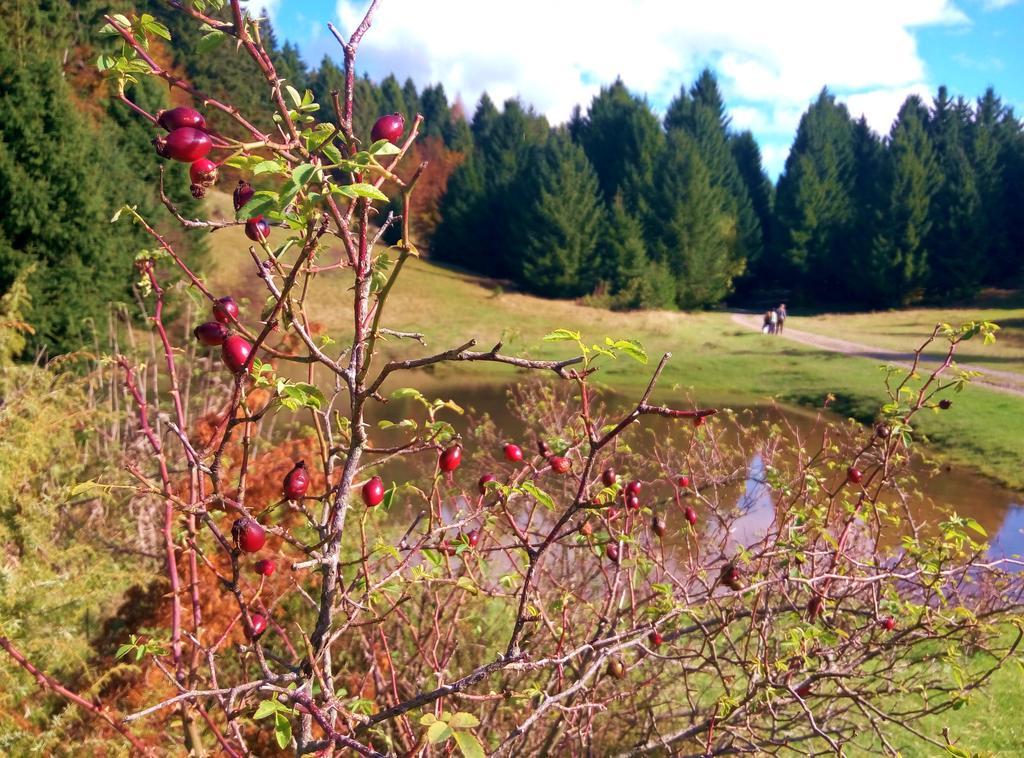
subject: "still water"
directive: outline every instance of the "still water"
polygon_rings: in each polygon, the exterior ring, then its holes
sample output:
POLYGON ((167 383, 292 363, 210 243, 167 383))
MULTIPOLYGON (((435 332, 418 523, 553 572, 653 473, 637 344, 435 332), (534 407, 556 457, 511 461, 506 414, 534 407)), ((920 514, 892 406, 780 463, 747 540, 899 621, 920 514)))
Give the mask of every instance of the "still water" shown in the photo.
MULTIPOLYGON (((911 463, 911 471, 916 479, 916 492, 910 500, 915 519, 922 523, 938 523, 951 511, 976 519, 987 532, 993 553, 1004 556, 1024 554, 1024 495, 1008 489, 968 468, 941 466, 917 456, 911 463)), ((451 422, 462 433, 486 415, 513 440, 517 434, 524 435, 521 444, 532 451, 533 434, 527 435, 520 420, 510 409, 509 388, 497 383, 454 384, 422 380, 419 376, 414 384, 430 397, 456 401, 467 412, 462 416, 444 412, 439 416, 451 422)), ((747 463, 746 480, 736 486, 731 495, 744 515, 734 526, 730 539, 743 543, 754 538, 772 521, 773 498, 771 490, 763 483, 764 463, 759 453, 752 452, 747 463)), ((811 435, 816 423, 816 414, 805 409, 770 406, 748 408, 746 418, 755 421, 785 421, 806 439, 811 435)), ((408 415, 422 418, 422 408, 406 399, 375 407, 371 422, 373 430, 381 418, 397 422, 408 415)), ((668 426, 671 422, 647 417, 644 423, 668 426)), ((610 405, 615 405, 614 398, 607 398, 610 405)), ((624 397, 620 405, 627 407, 624 397)), ((371 431, 371 439, 379 434, 371 431)))

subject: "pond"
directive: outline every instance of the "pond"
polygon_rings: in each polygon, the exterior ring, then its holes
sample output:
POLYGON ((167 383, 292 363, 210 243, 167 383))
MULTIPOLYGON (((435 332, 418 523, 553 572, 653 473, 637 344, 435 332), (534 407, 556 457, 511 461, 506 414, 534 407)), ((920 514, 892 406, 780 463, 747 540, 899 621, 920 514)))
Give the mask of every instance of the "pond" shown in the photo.
MULTIPOLYGON (((971 469, 938 464, 916 455, 909 466, 916 481, 916 490, 909 499, 911 511, 919 523, 937 524, 951 511, 976 519, 987 532, 994 555, 1024 554, 1024 495, 1006 488, 971 469)), ((463 433, 486 414, 512 439, 522 435, 519 441, 528 452, 533 452, 533 435, 527 436, 522 424, 510 408, 510 386, 492 382, 453 384, 420 375, 413 379, 406 377, 407 383, 417 387, 428 396, 453 400, 466 410, 463 416, 447 413, 441 415, 463 433)), ((749 456, 745 481, 734 487, 730 493, 745 516, 734 524, 729 541, 747 542, 772 521, 773 494, 763 482, 764 462, 756 451, 749 456)), ((733 410, 745 412, 743 417, 755 423, 770 421, 791 427, 805 440, 811 436, 817 422, 815 412, 806 409, 764 404, 743 409, 733 406, 733 410)), ((372 430, 380 419, 399 420, 409 414, 422 418, 422 409, 406 400, 397 400, 383 406, 373 405, 372 430)), ((662 427, 670 434, 673 422, 645 417, 644 424, 662 427)), ((617 402, 624 409, 628 407, 629 399, 622 395, 617 402)), ((605 398, 614 408, 617 395, 605 398)), ((374 440, 383 433, 371 431, 374 440)), ((391 474, 399 478, 401 472, 394 470, 391 474)))

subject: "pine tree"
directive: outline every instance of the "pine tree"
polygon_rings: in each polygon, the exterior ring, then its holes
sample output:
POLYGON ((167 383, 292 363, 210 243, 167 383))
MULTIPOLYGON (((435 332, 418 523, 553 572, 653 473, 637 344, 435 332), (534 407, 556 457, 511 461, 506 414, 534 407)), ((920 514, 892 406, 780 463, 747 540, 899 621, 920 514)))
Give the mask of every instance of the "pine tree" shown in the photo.
MULTIPOLYGON (((763 167, 761 151, 751 131, 745 131, 730 137, 730 146, 734 160, 751 202, 752 209, 757 218, 762 240, 762 251, 771 248, 774 206, 774 187, 763 167)), ((747 278, 755 276, 764 281, 763 255, 748 260, 747 278)))
POLYGON ((479 158, 471 151, 466 160, 453 172, 440 205, 440 222, 434 234, 431 244, 431 257, 484 273, 491 273, 495 270, 490 259, 480 253, 485 246, 487 232, 484 215, 487 199, 484 175, 479 158))
POLYGON ((421 112, 424 118, 423 131, 424 136, 432 136, 444 139, 451 125, 451 111, 449 107, 446 94, 442 84, 438 84, 424 88, 420 98, 421 112))
POLYGON ((984 260, 985 282, 996 285, 1005 284, 1010 254, 1010 226, 1007 215, 1007 172, 1012 164, 1007 149, 1006 131, 1004 127, 1007 111, 991 86, 977 101, 974 117, 968 129, 968 151, 975 174, 980 204, 980 224, 983 230, 979 251, 984 260))
POLYGON ((669 135, 664 159, 659 166, 655 178, 652 206, 661 222, 658 235, 652 246, 652 257, 666 265, 676 280, 676 303, 683 308, 698 308, 718 303, 732 291, 733 280, 743 272, 744 261, 736 255, 736 217, 732 211, 729 198, 721 188, 714 185, 710 172, 701 159, 696 143, 689 134, 681 130, 673 130, 669 135))
POLYGON ((557 132, 544 143, 531 152, 518 195, 522 200, 515 215, 516 219, 510 231, 514 248, 518 251, 517 270, 519 281, 525 288, 543 295, 558 297, 575 297, 593 290, 597 276, 594 254, 603 219, 604 208, 595 174, 582 149, 564 132, 557 132))
POLYGON ((928 257, 927 242, 930 233, 932 216, 931 205, 938 179, 938 169, 932 144, 927 131, 928 111, 918 96, 909 96, 902 106, 890 134, 882 185, 882 218, 873 246, 870 266, 864 277, 879 302, 890 305, 905 304, 919 298, 928 278, 928 257))
POLYGON ((609 87, 603 88, 590 104, 586 119, 572 127, 597 174, 602 194, 608 204, 620 193, 627 208, 642 218, 649 217, 646 198, 664 140, 658 121, 645 100, 631 94, 619 79, 609 87))
POLYGON ((836 102, 834 97, 824 89, 801 119, 794 142, 778 184, 776 203, 779 236, 776 260, 785 274, 796 277, 806 293, 828 293, 830 297, 855 296, 856 282, 848 277, 849 242, 856 216, 853 200, 853 133, 852 122, 845 106, 836 102))
POLYGON ((399 112, 408 119, 412 118, 415 114, 410 113, 409 105, 405 102, 405 96, 401 87, 393 74, 389 74, 379 84, 378 100, 381 114, 399 112))
POLYGON ((966 148, 966 133, 970 120, 969 108, 964 113, 964 103, 951 102, 945 87, 940 87, 928 123, 928 130, 935 152, 938 174, 938 183, 931 205, 930 233, 927 239, 930 293, 938 295, 968 296, 976 293, 980 287, 985 259, 981 251, 980 216, 980 201, 973 168, 968 158, 966 148))
MULTIPOLYGON (((128 202, 140 205, 140 211, 151 213, 158 203, 153 191, 158 163, 148 143, 153 133, 137 119, 130 130, 108 116, 102 98, 92 97, 91 117, 102 122, 96 127, 81 115, 84 106, 65 78, 58 52, 71 35, 70 7, 60 2, 43 10, 23 3, 0 15, 0 162, 0 291, 5 293, 21 272, 34 267, 26 282, 31 302, 23 316, 34 328, 27 350, 71 351, 90 343, 97 329, 103 330, 110 301, 129 301, 135 252, 147 245, 147 238, 130 224, 109 224, 114 209, 128 202)), ((160 105, 158 86, 146 84, 133 90, 133 97, 154 97, 146 106, 160 105)), ((169 188, 188 185, 179 167, 168 175, 169 188)))
POLYGON ((748 186, 740 171, 730 145, 730 123, 716 78, 710 69, 704 69, 687 93, 684 88, 668 108, 664 123, 668 130, 683 129, 693 137, 702 160, 710 172, 713 184, 723 189, 729 198, 738 221, 737 254, 748 261, 757 261, 762 254, 764 243, 763 226, 753 203, 748 186))
POLYGON ((598 278, 608 287, 612 309, 627 310, 643 308, 670 308, 675 306, 676 288, 674 278, 665 264, 652 262, 648 256, 646 239, 642 223, 632 214, 627 211, 621 197, 617 197, 606 214, 602 232, 595 253, 598 278))
MULTIPOLYGON (((853 233, 848 241, 848 269, 858 271, 870 269, 874 234, 882 212, 881 186, 885 153, 882 141, 868 125, 866 118, 862 116, 853 126, 853 164, 854 172, 852 194, 854 209, 853 233)), ((859 291, 859 287, 847 290, 851 299, 858 299, 859 291)))

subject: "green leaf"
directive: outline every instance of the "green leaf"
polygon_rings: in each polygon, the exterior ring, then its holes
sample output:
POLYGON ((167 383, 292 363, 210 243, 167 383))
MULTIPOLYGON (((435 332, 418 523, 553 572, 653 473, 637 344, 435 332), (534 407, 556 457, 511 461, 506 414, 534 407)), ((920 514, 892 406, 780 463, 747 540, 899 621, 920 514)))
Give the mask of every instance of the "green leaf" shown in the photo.
POLYGON ((557 329, 544 336, 544 341, 580 341, 581 337, 581 333, 565 329, 557 329))
POLYGON ((273 160, 263 160, 251 169, 254 175, 259 175, 265 173, 272 173, 279 174, 284 173, 285 168, 279 161, 273 160))
POLYGON ((269 699, 261 701, 253 717, 254 719, 258 720, 277 713, 282 707, 280 703, 275 699, 269 699))
POLYGON ((465 712, 456 712, 451 718, 448 723, 454 729, 471 729, 480 725, 478 718, 473 714, 465 712))
POLYGON ((116 653, 116 659, 120 659, 124 657, 130 653, 136 646, 132 644, 122 644, 118 649, 116 653))
POLYGON ((436 717, 433 713, 426 713, 419 719, 419 724, 423 726, 428 726, 433 724, 438 721, 436 717))
POLYGON ((553 499, 545 492, 531 482, 527 482, 521 485, 521 490, 533 497, 546 508, 550 511, 555 510, 555 505, 553 499))
POLYGON ((282 713, 278 712, 275 717, 275 735, 277 743, 281 749, 285 749, 291 741, 292 737, 292 729, 291 724, 287 717, 282 713))
POLYGON ((612 340, 606 337, 606 344, 613 349, 624 353, 645 366, 648 362, 648 356, 638 341, 634 340, 612 340))
POLYGON ((435 744, 445 741, 451 737, 453 733, 450 727, 444 721, 437 721, 428 727, 427 738, 430 743, 435 744))
POLYGON ((168 41, 171 41, 171 35, 167 27, 161 23, 154 20, 145 23, 145 28, 148 32, 160 37, 168 41))
POLYGON ((454 736, 460 750, 465 758, 486 758, 485 752, 480 742, 472 733, 466 732, 455 732, 454 736))
POLYGON ((401 152, 399 147, 386 140, 381 139, 372 144, 369 150, 370 153, 377 156, 387 156, 396 155, 401 152))
POLYGON ((397 485, 393 482, 390 487, 385 492, 384 498, 381 504, 384 512, 388 512, 393 504, 397 490, 397 485))
POLYGON ((242 219, 247 219, 273 211, 277 210, 280 201, 278 193, 266 190, 261 190, 256 192, 252 198, 237 213, 235 218, 242 219))
POLYGON ((301 107, 303 103, 302 98, 297 90, 293 86, 289 85, 285 85, 285 88, 289 95, 292 99, 296 108, 301 107))
POLYGON ((227 38, 226 32, 218 30, 212 30, 201 38, 196 45, 196 53, 200 55, 206 54, 211 52, 221 45, 227 38))
POLYGON ((388 197, 372 184, 366 183, 355 183, 357 184, 344 185, 336 187, 331 190, 351 198, 362 197, 376 200, 387 201, 388 197))
POLYGON ((395 390, 390 394, 390 398, 393 399, 414 398, 420 400, 424 399, 422 393, 418 390, 414 388, 400 388, 395 390))

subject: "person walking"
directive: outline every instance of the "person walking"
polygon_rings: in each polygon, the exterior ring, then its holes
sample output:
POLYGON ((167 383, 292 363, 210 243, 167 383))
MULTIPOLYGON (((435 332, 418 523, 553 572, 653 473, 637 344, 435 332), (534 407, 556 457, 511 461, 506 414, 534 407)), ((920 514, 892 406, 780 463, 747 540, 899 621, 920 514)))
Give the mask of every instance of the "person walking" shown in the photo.
POLYGON ((778 311, 773 309, 769 311, 770 327, 769 334, 776 334, 778 329, 779 317, 778 311))
POLYGON ((772 311, 766 311, 763 317, 762 334, 771 334, 771 329, 772 311))
POLYGON ((782 302, 776 311, 777 317, 777 323, 776 327, 777 333, 782 334, 787 315, 786 304, 782 302))

